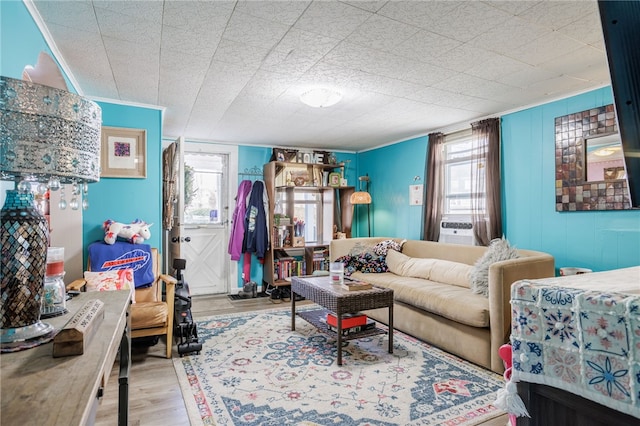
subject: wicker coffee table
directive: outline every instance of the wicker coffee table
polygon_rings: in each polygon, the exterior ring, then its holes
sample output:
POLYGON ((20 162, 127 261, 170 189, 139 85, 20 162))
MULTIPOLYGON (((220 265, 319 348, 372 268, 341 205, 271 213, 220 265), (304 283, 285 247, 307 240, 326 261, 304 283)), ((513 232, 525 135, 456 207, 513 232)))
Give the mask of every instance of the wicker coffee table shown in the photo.
POLYGON ((291 284, 291 313, 292 321, 290 330, 295 330, 295 320, 296 316, 295 303, 295 293, 327 309, 322 309, 298 312, 298 315, 326 333, 337 336, 337 364, 342 366, 342 340, 349 340, 387 333, 386 331, 378 328, 346 335, 342 334, 342 318, 344 314, 352 313, 385 307, 389 308, 388 341, 388 352, 393 354, 393 290, 374 287, 368 290, 351 291, 343 290, 341 286, 332 284, 328 276, 321 276, 317 277, 292 277, 291 284), (324 319, 329 310, 337 315, 337 332, 330 331, 324 319))

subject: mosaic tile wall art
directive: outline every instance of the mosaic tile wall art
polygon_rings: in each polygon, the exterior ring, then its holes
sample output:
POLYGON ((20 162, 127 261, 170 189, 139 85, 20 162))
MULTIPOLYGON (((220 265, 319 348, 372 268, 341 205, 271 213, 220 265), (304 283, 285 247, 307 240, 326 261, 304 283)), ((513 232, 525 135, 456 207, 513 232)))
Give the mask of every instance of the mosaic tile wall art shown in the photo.
POLYGON ((555 119, 556 205, 556 211, 620 210, 631 208, 628 184, 626 179, 595 181, 587 182, 585 178, 586 156, 586 139, 599 135, 614 133, 618 131, 616 122, 614 104, 604 106, 562 116, 555 119))

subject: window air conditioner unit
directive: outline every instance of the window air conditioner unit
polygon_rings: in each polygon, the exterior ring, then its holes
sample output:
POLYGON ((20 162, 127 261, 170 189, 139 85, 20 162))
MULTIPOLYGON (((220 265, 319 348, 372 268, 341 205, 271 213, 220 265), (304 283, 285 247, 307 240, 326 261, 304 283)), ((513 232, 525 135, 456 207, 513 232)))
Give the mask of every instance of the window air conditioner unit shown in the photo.
POLYGON ((461 221, 456 221, 448 219, 442 219, 440 226, 440 231, 439 242, 454 244, 471 245, 476 245, 476 243, 473 231, 473 225, 471 222, 461 221))

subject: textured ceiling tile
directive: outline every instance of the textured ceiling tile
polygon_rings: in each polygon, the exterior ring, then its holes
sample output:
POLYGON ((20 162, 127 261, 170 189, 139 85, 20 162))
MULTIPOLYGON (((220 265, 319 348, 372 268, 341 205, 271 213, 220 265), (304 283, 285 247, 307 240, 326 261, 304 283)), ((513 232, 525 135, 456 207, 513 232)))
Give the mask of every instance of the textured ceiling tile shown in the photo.
POLYGON ((514 87, 518 87, 525 89, 535 83, 557 77, 560 73, 538 67, 528 66, 522 70, 513 73, 505 76, 500 79, 501 82, 514 87))
POLYGON ((366 48, 349 43, 343 42, 338 46, 323 59, 324 63, 356 70, 366 70, 367 74, 371 74, 400 79, 404 74, 407 67, 411 66, 412 61, 408 59, 399 57, 390 53, 380 51, 366 48))
POLYGON ((458 5, 455 1, 432 2, 428 1, 389 1, 379 10, 378 14, 424 29, 430 30, 435 23, 452 13, 458 5))
POLYGON ((223 37, 226 39, 253 46, 270 49, 280 41, 290 27, 286 25, 258 18, 238 12, 234 12, 224 33, 223 37))
POLYGON ((161 46, 162 50, 169 50, 186 53, 192 55, 199 55, 207 57, 212 57, 220 41, 222 31, 215 33, 208 32, 204 34, 201 32, 196 32, 173 27, 165 26, 162 33, 162 39, 161 46))
POLYGON ((497 93, 509 89, 510 87, 504 84, 482 79, 466 74, 460 74, 433 86, 434 87, 471 96, 490 99, 497 93))
POLYGON ((156 22, 114 12, 110 10, 96 8, 97 18, 100 31, 104 36, 126 41, 142 45, 152 46, 156 48, 160 46, 161 30, 161 26, 156 22))
POLYGON ((365 11, 348 5, 336 2, 321 2, 313 2, 309 7, 294 25, 295 29, 317 33, 329 37, 344 38, 350 34, 371 16, 371 13, 365 11))
POLYGON ((490 28, 501 27, 509 18, 509 14, 486 4, 480 1, 462 1, 460 2, 454 2, 456 7, 436 20, 432 21, 429 26, 429 30, 442 35, 462 41, 468 41, 485 32, 490 28))
POLYGON ((208 71, 202 83, 196 102, 199 105, 213 106, 223 100, 231 102, 242 90, 250 80, 252 75, 244 72, 236 66, 219 62, 214 62, 208 71))
POLYGON ((550 30, 539 27, 529 24, 519 18, 515 18, 507 22, 503 25, 491 28, 488 31, 473 39, 468 42, 472 45, 509 56, 509 54, 512 50, 528 43, 550 32, 550 30))
POLYGON ((306 56, 303 51, 297 51, 293 50, 289 51, 281 50, 274 50, 265 58, 261 65, 260 70, 289 75, 288 76, 291 81, 295 81, 297 77, 303 74, 307 71, 317 62, 316 58, 306 56))
POLYGON ((394 52, 399 55, 427 62, 432 58, 439 57, 448 51, 454 49, 463 43, 455 40, 429 31, 421 30, 410 37, 395 48, 394 52))
POLYGON ((432 87, 428 87, 426 88, 411 94, 407 95, 407 98, 416 101, 427 104, 431 104, 450 107, 453 108, 461 108, 473 101, 473 98, 465 94, 455 93, 451 91, 439 89, 432 87))
POLYGON ((597 14, 597 1, 545 1, 538 4, 520 14, 520 17, 534 24, 555 30, 566 26, 589 14, 597 14))
POLYGON ((181 79, 195 81, 201 80, 204 76, 209 68, 211 63, 211 58, 198 55, 192 55, 182 52, 167 50, 163 50, 160 55, 160 77, 165 78, 170 77, 172 79, 176 77, 181 79))
POLYGON ((437 83, 457 74, 457 72, 435 65, 428 64, 416 61, 411 61, 403 71, 400 78, 405 81, 420 85, 429 86, 437 83))
POLYGON ((511 51, 508 55, 516 59, 534 66, 571 53, 585 46, 584 44, 567 37, 557 32, 553 32, 532 41, 511 51))
POLYGON ((195 31, 209 31, 217 33, 224 30, 233 11, 235 1, 225 1, 218 0, 214 1, 164 1, 163 22, 164 25, 195 31))
POLYGON ((220 43, 214 55, 214 60, 227 63, 239 65, 247 69, 256 71, 260 66, 262 62, 267 55, 269 50, 265 48, 252 46, 247 44, 237 42, 223 38, 220 43))
POLYGON ((112 65, 117 64, 131 67, 130 71, 135 72, 136 70, 132 64, 142 65, 142 69, 137 70, 139 73, 146 74, 148 78, 158 77, 160 51, 156 49, 151 49, 147 46, 129 42, 119 39, 108 37, 103 37, 103 41, 105 49, 112 65))
POLYGON ((72 28, 86 32, 98 32, 97 27, 97 22, 93 6, 90 1, 59 1, 55 2, 49 1, 35 1, 34 3, 37 7, 39 13, 43 20, 49 25, 57 24, 72 28))
POLYGON ((559 29, 557 31, 574 39, 596 47, 602 47, 604 42, 599 13, 597 12, 587 14, 574 22, 559 29))
POLYGON ((463 109, 478 113, 482 115, 488 115, 492 114, 496 111, 506 111, 516 106, 516 103, 509 103, 477 98, 473 98, 473 100, 464 106, 463 109))
POLYGON ((291 51, 304 54, 306 56, 319 59, 325 55, 341 42, 338 38, 328 37, 319 34, 295 29, 291 29, 278 44, 277 49, 288 52, 291 51))
POLYGON ((357 8, 365 10, 371 12, 376 12, 380 10, 389 0, 368 1, 362 0, 357 0, 355 1, 344 1, 342 2, 357 8))
POLYGON ((469 68, 466 72, 467 74, 488 80, 495 80, 507 75, 512 74, 519 71, 526 70, 530 65, 520 61, 501 55, 496 54, 492 52, 486 52, 485 56, 477 61, 477 65, 469 68))
POLYGON ((563 56, 563 61, 561 62, 555 59, 539 64, 540 68, 546 69, 554 72, 558 75, 563 74, 572 75, 578 77, 589 68, 595 68, 602 69, 601 65, 603 61, 606 61, 606 53, 590 46, 585 46, 563 56))
POLYGON ((251 15, 260 18, 292 26, 312 1, 299 0, 293 1, 268 1, 242 0, 237 3, 236 8, 237 11, 251 15))
POLYGON ((567 90, 573 91, 575 92, 583 90, 585 87, 589 87, 588 82, 568 76, 562 75, 554 78, 530 85, 529 88, 533 91, 543 91, 546 96, 555 97, 567 90))
POLYGON ((381 16, 374 15, 361 25, 345 39, 345 41, 378 50, 393 51, 397 46, 401 44, 419 31, 418 28, 381 16))
POLYGON ((531 1, 523 0, 515 1, 493 0, 484 0, 485 3, 491 6, 506 12, 514 16, 517 16, 541 2, 539 1, 531 1))
POLYGON ((291 81, 285 75, 276 73, 262 71, 258 71, 246 85, 243 89, 242 94, 245 95, 264 96, 273 99, 277 98, 289 88, 291 81))
POLYGON ((145 1, 98 0, 93 2, 93 4, 98 14, 103 14, 105 11, 114 12, 120 15, 125 15, 132 18, 133 22, 138 21, 149 21, 157 24, 162 22, 162 14, 164 6, 164 2, 156 1, 149 2, 145 1))
POLYGON ((470 69, 478 67, 491 56, 496 54, 485 49, 467 44, 463 44, 453 49, 449 50, 442 54, 436 57, 427 57, 422 59, 432 64, 436 64, 441 67, 460 72, 464 72, 470 69))

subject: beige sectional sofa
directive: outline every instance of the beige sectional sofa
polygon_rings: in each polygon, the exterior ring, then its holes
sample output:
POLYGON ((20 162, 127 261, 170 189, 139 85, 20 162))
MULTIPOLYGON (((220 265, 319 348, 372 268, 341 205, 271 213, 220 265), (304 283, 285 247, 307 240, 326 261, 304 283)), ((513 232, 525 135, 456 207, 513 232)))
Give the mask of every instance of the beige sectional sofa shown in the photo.
MULTIPOLYGON (((409 240, 403 244, 401 253, 388 252, 386 261, 389 267, 396 272, 353 272, 351 277, 394 290, 394 328, 474 363, 500 373, 504 370, 498 350, 501 345, 509 341, 511 312, 510 301, 510 286, 518 280, 551 277, 555 275, 554 259, 551 255, 537 251, 517 250, 518 258, 492 263, 488 271, 488 297, 472 292, 469 281, 475 263, 487 252, 487 247, 458 245, 416 240, 409 240)), ((389 238, 354 238, 331 241, 330 256, 332 260, 351 254, 365 246, 370 247, 389 238)), ((384 323, 388 322, 388 309, 366 311, 369 316, 384 323)))

